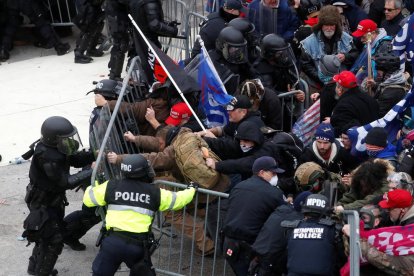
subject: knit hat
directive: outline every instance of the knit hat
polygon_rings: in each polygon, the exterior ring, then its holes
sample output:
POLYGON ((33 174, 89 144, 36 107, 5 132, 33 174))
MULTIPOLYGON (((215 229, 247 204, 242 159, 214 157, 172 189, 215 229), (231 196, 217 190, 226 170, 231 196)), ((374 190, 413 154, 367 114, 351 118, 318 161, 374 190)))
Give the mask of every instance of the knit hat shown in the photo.
POLYGON ((319 63, 319 67, 321 71, 322 74, 327 77, 332 77, 337 74, 339 73, 340 69, 341 63, 339 59, 336 55, 325 55, 320 59, 319 63))
POLYGON ((378 146, 376 147, 385 148, 387 145, 387 131, 383 128, 379 127, 375 127, 370 130, 369 130, 367 135, 365 139, 365 143, 369 145, 378 146))
POLYGON ((317 128, 315 134, 315 139, 318 140, 324 140, 333 143, 335 139, 335 136, 333 128, 331 124, 325 123, 321 123, 317 128))
POLYGON ((379 206, 384 209, 403 208, 411 207, 413 198, 410 192, 406 190, 401 189, 397 189, 387 192, 384 196, 384 200, 383 200, 379 202, 379 206))

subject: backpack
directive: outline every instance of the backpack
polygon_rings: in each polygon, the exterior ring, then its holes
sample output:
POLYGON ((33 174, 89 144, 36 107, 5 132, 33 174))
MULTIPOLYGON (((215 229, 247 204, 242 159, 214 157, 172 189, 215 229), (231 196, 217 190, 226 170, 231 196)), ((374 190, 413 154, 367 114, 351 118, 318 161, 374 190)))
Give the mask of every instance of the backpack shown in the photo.
POLYGON ((202 188, 211 189, 217 184, 221 176, 219 172, 207 166, 205 160, 207 157, 212 158, 216 161, 220 161, 220 158, 211 150, 206 142, 202 138, 191 132, 184 132, 179 134, 178 134, 173 143, 175 154, 176 163, 185 179, 188 182, 192 181, 198 183, 202 188))

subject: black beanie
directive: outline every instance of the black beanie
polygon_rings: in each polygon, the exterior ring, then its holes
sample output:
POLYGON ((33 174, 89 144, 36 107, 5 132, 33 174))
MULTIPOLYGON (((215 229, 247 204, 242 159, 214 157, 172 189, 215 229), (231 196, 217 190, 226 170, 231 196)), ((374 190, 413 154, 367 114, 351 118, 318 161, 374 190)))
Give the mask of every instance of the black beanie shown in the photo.
POLYGON ((383 128, 379 127, 375 127, 370 130, 369 131, 365 139, 365 143, 367 144, 385 148, 387 145, 387 131, 383 128))

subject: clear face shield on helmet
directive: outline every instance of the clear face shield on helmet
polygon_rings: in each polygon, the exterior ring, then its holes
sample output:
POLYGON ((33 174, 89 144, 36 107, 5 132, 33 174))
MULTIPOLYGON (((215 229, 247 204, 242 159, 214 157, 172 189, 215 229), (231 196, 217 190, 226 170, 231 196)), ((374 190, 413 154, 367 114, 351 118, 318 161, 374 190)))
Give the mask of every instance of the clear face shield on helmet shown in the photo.
POLYGON ((265 55, 266 60, 278 67, 289 67, 293 66, 296 61, 293 51, 290 46, 289 44, 286 48, 280 49, 269 49, 265 55))
POLYGON ((62 153, 68 155, 72 155, 77 152, 80 146, 84 147, 83 146, 80 137, 76 129, 76 127, 74 133, 69 136, 58 136, 57 139, 57 149, 62 153))
POLYGON ((247 52, 247 42, 241 45, 234 45, 226 44, 223 48, 223 56, 229 63, 236 64, 242 64, 247 62, 248 53, 247 52))

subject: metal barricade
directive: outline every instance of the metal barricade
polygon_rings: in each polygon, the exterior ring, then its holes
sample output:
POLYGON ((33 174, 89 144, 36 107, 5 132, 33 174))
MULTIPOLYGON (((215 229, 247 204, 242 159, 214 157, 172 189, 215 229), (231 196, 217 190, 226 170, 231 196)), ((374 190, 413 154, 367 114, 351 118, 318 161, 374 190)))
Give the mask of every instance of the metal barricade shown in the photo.
POLYGON ((359 276, 360 268, 360 254, 361 250, 360 247, 359 224, 360 218, 358 212, 354 210, 345 210, 343 214, 347 216, 347 219, 350 225, 350 275, 353 276, 359 276))
POLYGON ((295 100, 295 94, 301 90, 295 90, 293 91, 287 92, 279 94, 278 96, 281 103, 282 109, 282 130, 290 131, 291 127, 292 129, 293 124, 299 116, 303 114, 304 110, 304 103, 301 103, 295 100), (286 126, 286 123, 288 123, 289 127, 286 126))
POLYGON ((76 16, 77 12, 77 10, 75 5, 75 1, 71 0, 47 0, 47 4, 49 12, 50 19, 53 26, 73 26, 72 19, 76 16))
MULTIPOLYGON (((209 229, 214 228, 211 232, 218 233, 222 222, 221 206, 223 201, 228 198, 228 194, 222 193, 200 188, 197 193, 193 201, 183 209, 175 212, 166 212, 160 215, 163 219, 159 232, 155 232, 155 236, 160 240, 160 248, 152 255, 152 260, 158 273, 169 275, 233 275, 230 268, 227 265, 221 251, 221 240, 218 234, 213 234, 213 237, 209 238, 207 232, 211 234, 209 229), (213 242, 215 250, 207 252, 207 241, 213 242), (200 210, 200 204, 199 204, 201 196, 206 202, 200 210), (164 235, 166 229, 176 235, 168 236, 164 235), (200 249, 200 243, 203 244, 200 249)), ((177 190, 186 188, 187 185, 183 184, 160 180, 153 182, 165 189, 177 191, 177 190)))
MULTIPOLYGON (((222 209, 222 203, 229 196, 227 194, 204 189, 199 189, 192 203, 182 210, 171 212, 158 213, 154 228, 156 236, 160 241, 161 245, 152 257, 157 272, 166 275, 232 275, 231 269, 226 264, 221 251, 221 240, 219 234, 223 220, 222 209), (202 217, 200 210, 207 214, 202 217), (210 250, 213 244, 215 249, 210 250), (211 234, 207 238, 207 232, 211 234)), ((127 121, 132 121, 134 127, 138 126, 133 109, 134 104, 139 98, 136 92, 141 90, 139 86, 134 87, 137 91, 132 91, 128 87, 135 63, 139 64, 139 59, 135 56, 123 82, 119 97, 115 105, 111 102, 110 107, 105 107, 100 111, 99 118, 93 127, 91 135, 91 148, 95 150, 99 148, 99 152, 93 172, 91 183, 104 181, 110 179, 118 179, 122 177, 117 166, 109 164, 105 155, 109 152, 116 152, 117 154, 136 153, 130 142, 125 141, 123 134, 129 126, 127 121)), ((185 189, 188 185, 160 180, 154 183, 169 190, 185 189)), ((104 210, 100 208, 99 213, 104 215, 104 210)))
POLYGON ((201 14, 193 12, 189 12, 186 19, 185 24, 186 43, 185 48, 185 57, 188 58, 190 57, 191 51, 193 47, 196 40, 197 35, 199 34, 201 24, 205 19, 206 21, 206 17, 201 14))

